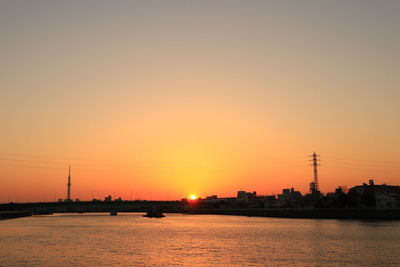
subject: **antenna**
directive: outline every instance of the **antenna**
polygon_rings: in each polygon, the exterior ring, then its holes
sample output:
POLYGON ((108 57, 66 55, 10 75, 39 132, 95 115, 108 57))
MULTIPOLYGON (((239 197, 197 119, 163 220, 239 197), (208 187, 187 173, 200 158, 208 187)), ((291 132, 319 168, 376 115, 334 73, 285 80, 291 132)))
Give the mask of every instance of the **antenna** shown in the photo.
POLYGON ((67 199, 66 199, 69 203, 71 200, 71 177, 70 175, 71 169, 70 165, 69 168, 68 176, 67 191, 67 199))

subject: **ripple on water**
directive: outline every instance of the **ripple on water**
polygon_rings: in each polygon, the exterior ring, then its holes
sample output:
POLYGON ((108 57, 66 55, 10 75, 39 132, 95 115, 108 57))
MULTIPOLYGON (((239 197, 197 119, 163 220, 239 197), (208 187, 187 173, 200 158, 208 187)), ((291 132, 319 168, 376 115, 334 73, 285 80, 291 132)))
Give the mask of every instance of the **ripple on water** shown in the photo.
POLYGON ((104 214, 68 214, 23 218, 14 220, 0 221, 0 257, 4 266, 169 266, 212 266, 219 265, 242 266, 263 266, 267 265, 282 266, 292 265, 296 266, 352 266, 379 266, 400 264, 397 257, 400 247, 400 222, 374 222, 264 218, 254 218, 235 216, 167 214, 166 218, 157 220, 146 218, 137 213, 125 214, 114 217, 104 214))

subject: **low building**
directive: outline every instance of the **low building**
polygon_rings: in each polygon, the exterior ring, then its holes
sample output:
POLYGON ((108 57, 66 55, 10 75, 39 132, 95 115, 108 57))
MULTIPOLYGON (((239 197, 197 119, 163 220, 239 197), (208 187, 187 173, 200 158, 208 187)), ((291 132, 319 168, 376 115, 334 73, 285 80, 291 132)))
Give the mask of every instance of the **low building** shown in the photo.
POLYGON ((283 202, 278 201, 278 200, 275 195, 271 196, 267 196, 265 197, 264 206, 266 208, 277 208, 281 207, 282 203, 283 202))
POLYGON ((279 201, 281 206, 284 207, 297 207, 299 206, 302 199, 302 195, 301 192, 293 190, 295 189, 293 188, 289 189, 283 189, 281 194, 278 195, 278 201, 279 201))
POLYGON ((376 208, 391 208, 400 207, 400 196, 389 192, 385 192, 377 191, 375 194, 376 208))
POLYGON ((400 186, 393 186, 384 184, 380 185, 376 185, 373 180, 369 180, 368 184, 364 183, 363 185, 352 187, 349 191, 348 195, 349 201, 349 205, 355 207, 370 207, 383 208, 400 207, 400 186))
POLYGON ((242 191, 238 191, 237 194, 237 198, 253 198, 257 196, 256 191, 250 192, 242 191))

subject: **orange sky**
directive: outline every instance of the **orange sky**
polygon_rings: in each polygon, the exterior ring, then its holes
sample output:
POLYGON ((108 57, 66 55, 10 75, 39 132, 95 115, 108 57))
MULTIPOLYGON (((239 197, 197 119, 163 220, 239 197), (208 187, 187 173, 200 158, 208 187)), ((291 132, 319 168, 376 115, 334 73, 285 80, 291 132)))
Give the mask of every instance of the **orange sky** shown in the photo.
POLYGON ((355 186, 372 178, 378 183, 400 184, 400 126, 399 122, 400 76, 398 70, 400 40, 398 32, 400 4, 396 1, 351 1, 320 2, 310 1, 265 1, 246 3, 242 1, 165 1, 119 2, 101 1, 69 2, 37 1, 33 4, 4 1, 0 3, 1 56, 0 89, 0 202, 15 201, 51 201, 65 197, 68 165, 72 164, 72 197, 87 200, 111 195, 137 199, 179 199, 190 194, 232 196, 239 190, 256 191, 261 194, 277 194, 282 188, 293 187, 305 193, 312 178, 307 155, 315 151, 321 155, 320 187, 323 192, 333 191, 337 185, 355 186))

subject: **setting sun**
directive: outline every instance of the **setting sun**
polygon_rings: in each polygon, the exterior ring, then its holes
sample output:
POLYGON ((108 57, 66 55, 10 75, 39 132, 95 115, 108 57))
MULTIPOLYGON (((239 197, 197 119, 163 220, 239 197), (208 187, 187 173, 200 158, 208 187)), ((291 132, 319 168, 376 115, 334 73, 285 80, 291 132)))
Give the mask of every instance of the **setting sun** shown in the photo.
POLYGON ((196 200, 198 197, 197 196, 192 194, 192 196, 191 194, 189 198, 191 199, 189 200, 196 200))

